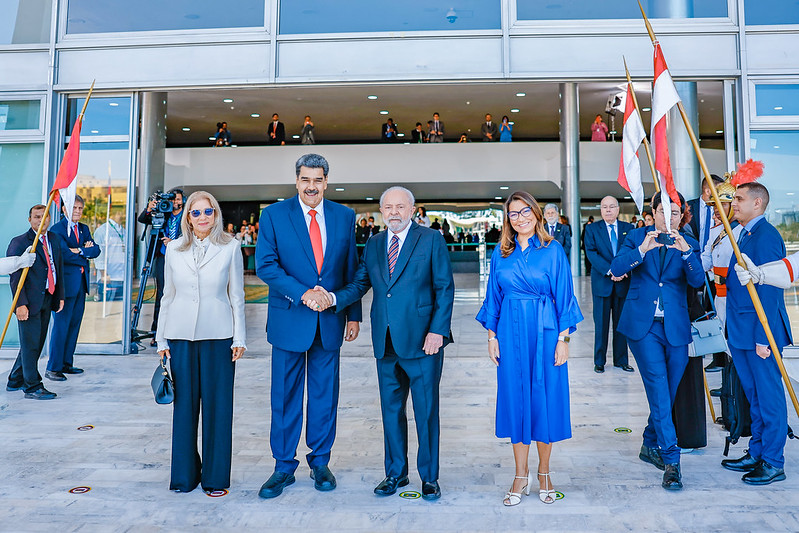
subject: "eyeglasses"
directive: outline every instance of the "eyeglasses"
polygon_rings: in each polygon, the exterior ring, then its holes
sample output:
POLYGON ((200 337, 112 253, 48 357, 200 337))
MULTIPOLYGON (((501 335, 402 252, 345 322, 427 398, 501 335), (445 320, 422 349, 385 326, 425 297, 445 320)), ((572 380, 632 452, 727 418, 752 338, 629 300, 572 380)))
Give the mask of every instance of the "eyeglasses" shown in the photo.
POLYGON ((214 214, 215 209, 213 208, 206 208, 203 210, 192 210, 189 212, 193 218, 198 218, 202 213, 206 216, 210 216, 214 214))
POLYGON ((521 216, 527 218, 532 215, 532 208, 528 206, 518 211, 508 211, 508 217, 511 221, 515 221, 521 216))

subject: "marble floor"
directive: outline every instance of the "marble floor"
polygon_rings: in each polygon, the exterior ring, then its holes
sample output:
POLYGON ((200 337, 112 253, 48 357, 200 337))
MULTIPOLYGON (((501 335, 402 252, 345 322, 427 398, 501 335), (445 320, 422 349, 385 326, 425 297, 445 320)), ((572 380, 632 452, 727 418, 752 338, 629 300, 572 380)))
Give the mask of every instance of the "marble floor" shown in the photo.
MULTIPOLYGON (((458 275, 453 330, 457 343, 447 349, 441 389, 441 498, 438 502, 372 495, 372 488, 382 479, 383 446, 374 362, 370 349, 368 320, 357 340, 342 349, 338 434, 330 466, 338 479, 338 489, 325 494, 314 490, 305 464, 297 470, 297 482, 276 500, 261 500, 256 493, 274 468, 269 449, 269 348, 264 335, 265 305, 247 306, 249 350, 237 365, 232 486, 228 495, 214 499, 197 490, 187 495, 168 491, 171 408, 154 404, 148 383, 157 362, 151 350, 135 356, 78 356, 76 363, 87 371, 62 383, 45 383, 60 396, 52 402, 25 400, 21 392, 0 391, 0 531, 87 531, 404 531, 799 531, 799 441, 789 441, 786 447, 787 481, 760 488, 745 486, 737 474, 720 468, 725 433, 717 426, 708 424, 708 447, 681 456, 685 490, 673 494, 660 488, 661 472, 637 459, 647 409, 640 377, 609 366, 602 376, 593 372, 590 288, 584 277, 576 285, 586 319, 575 334, 569 361, 573 438, 555 446, 552 458, 553 482, 564 498, 544 506, 535 496, 524 497, 520 506, 505 509, 500 502, 514 475, 511 444, 493 437, 495 371, 485 352, 485 334, 473 318, 481 304, 477 276, 458 275)), ((410 491, 420 491, 419 477, 412 471, 410 491)), ((0 370, 4 379, 13 361, 1 359, 0 370)), ((711 387, 719 385, 720 374, 709 374, 711 387)), ((790 424, 799 429, 795 413, 789 408, 790 424)), ((741 455, 745 446, 740 442, 730 455, 741 455)), ((411 445, 410 463, 415 465, 415 449, 411 445)), ((302 443, 298 457, 308 452, 302 443)))

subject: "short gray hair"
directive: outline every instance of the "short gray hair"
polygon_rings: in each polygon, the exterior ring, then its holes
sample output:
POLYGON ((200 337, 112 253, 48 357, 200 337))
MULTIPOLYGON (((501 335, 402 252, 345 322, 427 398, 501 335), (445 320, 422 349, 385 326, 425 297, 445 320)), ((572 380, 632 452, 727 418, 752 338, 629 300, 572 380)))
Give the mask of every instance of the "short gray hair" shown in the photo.
POLYGON ((384 191, 381 196, 379 202, 380 207, 382 207, 384 202, 384 198, 388 193, 396 191, 401 191, 405 193, 410 201, 410 205, 415 205, 415 200, 414 196, 412 192, 406 188, 399 186, 392 186, 384 191))
POLYGON ((551 208, 551 209, 555 209, 559 214, 560 211, 557 205, 553 203, 549 203, 545 205, 544 210, 545 212, 551 208))
POLYGON ((299 179, 300 173, 300 169, 304 166, 308 168, 323 168, 323 176, 327 177, 329 172, 329 165, 326 159, 322 155, 311 153, 302 156, 296 161, 295 166, 296 175, 299 179))

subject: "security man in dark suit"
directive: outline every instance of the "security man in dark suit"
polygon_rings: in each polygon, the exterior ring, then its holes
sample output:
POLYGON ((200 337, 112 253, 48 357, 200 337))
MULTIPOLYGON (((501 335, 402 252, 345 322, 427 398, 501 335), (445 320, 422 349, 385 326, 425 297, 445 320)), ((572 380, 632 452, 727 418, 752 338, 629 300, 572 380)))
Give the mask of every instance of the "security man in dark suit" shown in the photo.
POLYGON ((65 301, 64 310, 53 317, 53 327, 50 338, 49 350, 50 354, 45 377, 54 381, 66 381, 66 374, 82 374, 83 370, 74 366, 74 353, 85 308, 85 297, 89 292, 90 259, 96 258, 100 253, 100 248, 93 240, 88 226, 79 222, 82 216, 85 203, 82 197, 76 195, 71 214, 64 213, 64 218, 52 227, 51 232, 59 236, 62 254, 65 301))
MULTIPOLYGON (((29 271, 19 296, 15 311, 18 322, 20 345, 20 350, 8 378, 7 391, 25 390, 25 398, 47 400, 55 398, 56 394, 47 390, 43 385, 41 376, 38 371, 38 362, 47 334, 51 311, 60 312, 64 306, 64 289, 62 256, 58 236, 46 230, 40 237, 36 252, 37 259, 29 271)), ((44 225, 47 227, 49 216, 44 205, 35 205, 29 211, 30 229, 25 233, 14 238, 8 246, 7 256, 20 255, 33 244, 42 219, 46 218, 44 225)), ((16 291, 21 277, 21 270, 10 274, 10 287, 13 295, 16 291)))
POLYGON ((559 208, 554 204, 550 203, 545 206, 544 210, 545 226, 550 235, 561 244, 568 258, 570 257, 572 232, 570 227, 559 222, 559 208))
POLYGON ((272 120, 269 124, 267 134, 268 134, 267 143, 270 145, 285 145, 285 127, 283 123, 279 121, 279 115, 275 112, 272 116, 272 120))
POLYGON ((628 363, 628 351, 626 338, 617 330, 629 284, 629 275, 625 274, 619 277, 614 276, 610 270, 611 262, 621 247, 627 234, 634 229, 632 224, 618 220, 619 206, 618 202, 613 196, 605 196, 600 205, 602 220, 585 226, 585 248, 587 260, 593 265, 591 276, 591 285, 593 300, 593 311, 595 331, 594 350, 594 370, 598 373, 604 372, 608 342, 608 334, 612 314, 613 334, 613 364, 625 371, 633 373, 633 369, 628 363))
POLYGON ((388 229, 369 240, 354 281, 332 294, 333 305, 342 310, 360 299, 371 287, 374 293, 371 314, 372 340, 377 366, 385 444, 385 479, 373 490, 378 496, 390 495, 409 483, 407 454, 408 440, 406 407, 409 391, 412 396, 419 445, 417 457, 417 466, 422 482, 422 497, 428 501, 440 498, 439 475, 439 386, 443 363, 443 348, 453 341, 450 328, 454 301, 454 283, 448 252, 443 238, 439 232, 410 222, 415 211, 413 194, 403 187, 391 187, 384 192, 380 201, 380 209, 388 229))

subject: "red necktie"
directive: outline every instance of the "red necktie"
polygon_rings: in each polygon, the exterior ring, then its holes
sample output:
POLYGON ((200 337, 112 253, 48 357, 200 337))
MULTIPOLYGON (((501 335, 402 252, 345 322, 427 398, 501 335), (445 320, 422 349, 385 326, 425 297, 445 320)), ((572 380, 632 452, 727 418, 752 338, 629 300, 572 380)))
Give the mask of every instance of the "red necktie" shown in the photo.
POLYGON ((55 281, 53 268, 48 249, 48 245, 47 240, 45 236, 41 236, 41 240, 43 244, 43 253, 44 253, 47 265, 47 290, 50 295, 54 294, 55 288, 55 281))
POLYGON ((321 233, 319 225, 315 217, 318 213, 313 209, 308 212, 312 216, 310 223, 309 232, 315 260, 318 272, 321 273, 323 261, 323 250, 321 233))

